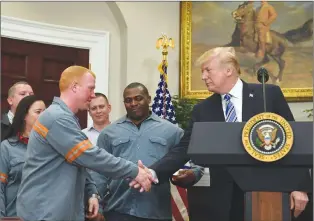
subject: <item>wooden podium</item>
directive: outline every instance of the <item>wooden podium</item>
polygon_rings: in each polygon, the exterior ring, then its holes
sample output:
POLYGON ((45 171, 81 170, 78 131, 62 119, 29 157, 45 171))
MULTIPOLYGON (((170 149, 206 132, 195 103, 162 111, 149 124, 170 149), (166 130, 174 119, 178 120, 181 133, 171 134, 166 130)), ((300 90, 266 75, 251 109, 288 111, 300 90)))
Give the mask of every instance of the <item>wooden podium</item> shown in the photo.
POLYGON ((289 208, 289 194, 285 193, 283 194, 279 192, 252 192, 251 196, 252 214, 252 220, 260 221, 261 220, 266 220, 291 221, 290 216, 286 217, 285 214, 289 213, 290 209, 289 208))

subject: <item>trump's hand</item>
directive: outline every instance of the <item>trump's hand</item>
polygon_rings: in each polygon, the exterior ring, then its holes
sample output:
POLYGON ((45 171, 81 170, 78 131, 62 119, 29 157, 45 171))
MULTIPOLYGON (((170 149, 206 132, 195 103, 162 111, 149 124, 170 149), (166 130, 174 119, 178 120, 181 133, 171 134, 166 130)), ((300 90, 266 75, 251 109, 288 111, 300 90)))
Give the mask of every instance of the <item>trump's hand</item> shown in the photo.
POLYGON ((88 204, 88 210, 86 216, 87 219, 93 219, 97 217, 99 208, 99 203, 97 198, 95 197, 91 197, 90 199, 89 197, 88 204))
POLYGON ((304 210, 309 200, 307 194, 304 192, 297 191, 293 191, 290 195, 290 198, 291 210, 294 209, 294 217, 298 217, 304 210))

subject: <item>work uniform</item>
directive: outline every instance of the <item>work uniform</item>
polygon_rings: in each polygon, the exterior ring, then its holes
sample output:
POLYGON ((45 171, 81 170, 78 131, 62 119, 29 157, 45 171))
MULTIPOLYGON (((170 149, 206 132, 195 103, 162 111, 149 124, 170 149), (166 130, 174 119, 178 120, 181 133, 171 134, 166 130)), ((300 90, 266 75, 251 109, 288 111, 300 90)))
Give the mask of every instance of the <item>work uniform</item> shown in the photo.
POLYGON ((23 169, 22 179, 17 198, 17 215, 26 221, 41 220, 49 220, 53 221, 58 220, 77 220, 81 213, 81 207, 84 195, 84 189, 86 178, 86 168, 89 168, 114 179, 129 178, 134 179, 138 173, 138 166, 131 162, 121 158, 116 158, 101 148, 92 145, 92 144, 81 130, 77 117, 60 98, 55 97, 52 104, 41 114, 36 122, 30 135, 27 151, 25 165, 23 169))
MULTIPOLYGON (((103 129, 100 134, 97 142, 98 146, 103 146, 107 151, 115 156, 120 156, 135 163, 141 160, 143 164, 149 166, 159 160, 172 148, 178 144, 184 132, 182 129, 166 120, 160 118, 154 112, 150 116, 138 125, 133 124, 131 120, 125 116, 103 129)), ((106 184, 108 196, 104 210, 105 219, 109 221, 114 220, 154 220, 158 221, 165 220, 172 220, 171 203, 170 182, 166 182, 158 185, 153 185, 151 189, 148 193, 143 194, 134 189, 129 188, 128 182, 124 180, 111 180, 109 177, 106 184)), ((193 170, 198 181, 202 176, 202 171, 200 167, 195 167, 193 170)))
POLYGON ((89 173, 86 173, 86 181, 85 186, 84 197, 83 198, 85 202, 82 202, 83 205, 81 205, 81 212, 78 218, 77 217, 77 221, 85 221, 85 214, 86 210, 84 205, 86 205, 86 208, 88 208, 88 201, 92 196, 94 194, 99 195, 99 191, 98 191, 96 183, 92 178, 89 173))
POLYGON ((13 137, 2 141, 0 149, 0 217, 12 217, 16 216, 16 199, 21 180, 22 175, 22 171, 25 160, 25 156, 27 148, 27 144, 20 142, 17 137, 13 137))
MULTIPOLYGON (((99 213, 101 214, 103 213, 104 199, 104 194, 106 191, 106 177, 103 175, 96 172, 92 170, 88 169, 87 171, 91 179, 92 179, 96 186, 98 193, 99 197, 100 195, 99 206, 99 213)), ((99 131, 92 126, 91 126, 82 130, 82 132, 84 132, 89 139, 93 145, 97 145, 97 140, 100 133, 100 131, 99 131)))

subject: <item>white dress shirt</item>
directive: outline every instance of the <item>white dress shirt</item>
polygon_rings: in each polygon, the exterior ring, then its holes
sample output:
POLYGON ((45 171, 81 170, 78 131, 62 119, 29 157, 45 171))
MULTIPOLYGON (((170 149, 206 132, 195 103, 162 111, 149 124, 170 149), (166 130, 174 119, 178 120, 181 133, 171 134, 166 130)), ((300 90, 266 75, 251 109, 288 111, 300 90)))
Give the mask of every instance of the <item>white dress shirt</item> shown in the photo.
POLYGON ((7 114, 9 122, 11 123, 9 124, 12 124, 14 116, 14 115, 11 111, 10 109, 7 114))
MULTIPOLYGON (((231 99, 230 100, 233 104, 235 108, 236 114, 238 121, 238 122, 242 122, 242 112, 243 94, 243 82, 242 82, 239 77, 236 83, 229 93, 231 95, 231 99)), ((223 94, 222 96, 221 94, 222 101, 222 105, 225 118, 226 120, 226 102, 224 99, 225 94, 223 94)))
POLYGON ((97 140, 100 133, 98 130, 96 130, 93 126, 89 126, 91 127, 88 127, 82 130, 82 132, 86 134, 86 135, 93 145, 96 145, 97 144, 97 140))

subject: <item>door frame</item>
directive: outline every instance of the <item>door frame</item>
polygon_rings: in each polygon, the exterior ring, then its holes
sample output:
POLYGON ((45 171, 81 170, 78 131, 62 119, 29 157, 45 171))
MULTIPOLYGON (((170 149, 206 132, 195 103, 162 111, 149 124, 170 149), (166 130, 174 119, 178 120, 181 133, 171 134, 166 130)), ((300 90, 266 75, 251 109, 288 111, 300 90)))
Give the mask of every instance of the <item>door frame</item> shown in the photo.
MULTIPOLYGON (((96 83, 96 90, 109 96, 108 92, 109 76, 109 31, 101 31, 88 29, 84 29, 50 24, 28 20, 6 16, 1 16, 1 36, 19 40, 23 40, 28 41, 53 45, 65 46, 69 47, 85 49, 89 49, 89 62, 92 70, 96 75, 97 78, 96 83)), ((87 123, 89 126, 92 121, 89 114, 87 123)))

